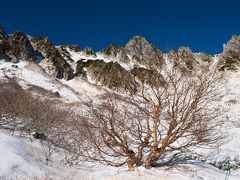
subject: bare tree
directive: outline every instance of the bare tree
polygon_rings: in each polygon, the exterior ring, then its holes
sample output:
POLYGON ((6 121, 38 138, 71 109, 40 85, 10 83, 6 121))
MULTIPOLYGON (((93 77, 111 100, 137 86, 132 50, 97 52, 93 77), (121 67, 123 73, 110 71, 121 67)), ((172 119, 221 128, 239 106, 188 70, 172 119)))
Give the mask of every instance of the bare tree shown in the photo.
POLYGON ((97 100, 91 100, 84 103, 83 111, 83 115, 78 117, 73 123, 70 123, 71 137, 67 140, 68 144, 68 150, 76 156, 76 159, 81 156, 86 160, 105 164, 117 167, 127 164, 130 171, 133 171, 135 166, 144 164, 145 168, 150 168, 158 165, 158 162, 165 161, 167 156, 169 161, 178 154, 188 155, 194 152, 194 149, 200 147, 217 147, 222 137, 218 128, 220 124, 218 122, 219 110, 215 107, 216 93, 221 81, 221 77, 215 72, 205 72, 193 74, 192 76, 185 76, 176 72, 174 68, 172 70, 164 74, 164 81, 156 83, 153 87, 143 83, 140 93, 130 97, 109 93, 97 100))

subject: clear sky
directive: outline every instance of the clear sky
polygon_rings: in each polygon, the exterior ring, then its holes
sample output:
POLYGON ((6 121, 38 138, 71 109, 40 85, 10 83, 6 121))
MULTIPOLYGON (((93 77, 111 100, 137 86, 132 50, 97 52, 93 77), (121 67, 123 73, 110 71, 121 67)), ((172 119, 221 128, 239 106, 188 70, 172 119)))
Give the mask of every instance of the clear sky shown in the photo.
POLYGON ((9 33, 19 30, 27 32, 30 36, 48 36, 50 40, 57 44, 63 44, 70 43, 77 44, 81 47, 89 46, 96 50, 100 50, 110 44, 125 45, 130 38, 135 35, 142 35, 149 41, 163 51, 181 46, 188 46, 194 51, 208 52, 210 54, 222 52, 222 44, 229 40, 233 34, 240 35, 240 0, 234 0, 173 0, 83 0, 15 0, 4 0, 0 2, 0 25, 9 33))

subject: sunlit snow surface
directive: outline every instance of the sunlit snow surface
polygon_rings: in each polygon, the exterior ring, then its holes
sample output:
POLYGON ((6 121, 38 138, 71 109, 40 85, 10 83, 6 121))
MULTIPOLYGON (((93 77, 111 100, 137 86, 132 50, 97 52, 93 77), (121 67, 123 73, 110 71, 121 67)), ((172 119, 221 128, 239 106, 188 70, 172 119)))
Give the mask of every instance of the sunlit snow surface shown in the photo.
MULTIPOLYGON (((101 166, 80 165, 76 167, 68 168, 70 167, 65 166, 59 161, 61 153, 55 155, 52 161, 54 162, 47 166, 45 162, 44 155, 44 147, 41 146, 39 141, 35 140, 32 142, 27 139, 23 139, 10 136, 0 132, 0 179, 6 177, 4 178, 11 179, 9 178, 18 179, 23 178, 32 179, 36 177, 43 179, 46 177, 50 177, 54 179, 76 179, 99 180, 110 179, 108 180, 117 179, 128 179, 133 180, 138 179, 142 180, 151 179, 177 180, 181 179, 185 180, 190 179, 207 179, 211 180, 216 179, 224 179, 225 173, 209 165, 197 162, 190 162, 193 164, 186 164, 181 166, 183 169, 167 171, 162 168, 157 169, 147 170, 141 167, 134 172, 128 172, 126 167, 116 168, 101 166), (191 171, 184 170, 184 166, 186 168, 191 168, 191 171)), ((236 173, 231 175, 231 179, 237 179, 239 178, 236 173)))
POLYGON ((59 92, 64 101, 68 101, 73 102, 79 101, 80 96, 83 95, 93 96, 102 93, 101 89, 95 86, 80 78, 75 78, 71 80, 68 81, 64 80, 59 80, 49 75, 38 65, 34 63, 30 62, 25 62, 21 61, 18 63, 5 62, 4 60, 0 60, 0 78, 4 79, 4 75, 10 78, 15 78, 19 83, 22 87, 26 89, 32 85, 40 86, 41 87, 49 91, 54 92, 59 92), (17 66, 17 69, 16 67, 12 66, 17 66))

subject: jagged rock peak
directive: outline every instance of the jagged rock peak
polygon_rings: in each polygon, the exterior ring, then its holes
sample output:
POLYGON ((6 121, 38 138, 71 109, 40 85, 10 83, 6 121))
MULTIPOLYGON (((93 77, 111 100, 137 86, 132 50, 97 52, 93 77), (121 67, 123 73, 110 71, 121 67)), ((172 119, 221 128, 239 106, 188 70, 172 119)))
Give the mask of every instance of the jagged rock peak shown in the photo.
POLYGON ((112 59, 117 59, 117 57, 123 55, 121 54, 125 54, 124 50, 125 51, 123 48, 116 46, 118 45, 112 44, 107 47, 101 50, 101 53, 104 57, 112 59))
POLYGON ((178 57, 176 58, 188 58, 189 56, 193 56, 194 53, 192 51, 189 47, 185 47, 183 46, 177 49, 172 50, 167 54, 172 55, 174 54, 176 56, 177 54, 178 57))
POLYGON ((161 51, 156 48, 145 39, 144 37, 140 36, 135 36, 126 44, 125 48, 126 52, 131 58, 134 64, 140 64, 144 66, 148 69, 157 68, 161 68, 162 65, 164 60, 163 61, 163 56, 161 51))
POLYGON ((178 51, 184 53, 192 54, 193 53, 191 49, 188 47, 183 46, 179 48, 178 51))
POLYGON ((3 43, 1 48, 2 53, 6 55, 8 58, 6 59, 13 61, 11 62, 16 62, 21 59, 21 60, 28 61, 34 61, 35 59, 35 55, 34 50, 31 44, 28 39, 28 36, 23 32, 15 32, 15 33, 9 36, 6 36, 2 38, 3 43))
POLYGON ((228 41, 226 45, 224 43, 224 52, 228 52, 230 51, 234 53, 240 53, 240 36, 234 35, 233 35, 231 39, 228 41))
POLYGON ((18 32, 14 32, 11 36, 15 41, 19 40, 19 41, 23 39, 28 39, 27 34, 26 33, 21 31, 16 31, 18 32))
POLYGON ((119 51, 120 47, 116 46, 118 45, 112 44, 102 50, 101 51, 102 53, 108 56, 115 55, 116 57, 116 55, 119 51))
POLYGON ((151 44, 145 39, 147 38, 140 36, 134 36, 134 37, 130 39, 128 43, 127 42, 126 47, 134 45, 134 46, 138 46, 137 45, 142 47, 146 45, 147 45, 151 44))
POLYGON ((45 54, 50 50, 55 49, 54 44, 49 41, 47 37, 37 37, 33 38, 30 40, 32 45, 33 45, 34 48, 39 50, 40 52, 45 54))
POLYGON ((172 50, 167 54, 169 58, 173 63, 174 67, 178 68, 181 72, 188 73, 192 71, 196 65, 197 62, 194 56, 194 54, 190 48, 186 47, 180 47, 179 49, 173 50, 172 50))
POLYGON ((109 58, 114 60, 112 61, 117 61, 121 63, 121 62, 124 63, 129 63, 130 60, 129 59, 126 53, 124 48, 122 47, 118 47, 117 45, 113 44, 109 46, 102 50, 101 53, 102 53, 104 57, 109 58))
POLYGON ((228 41, 226 45, 224 45, 224 50, 222 54, 220 56, 219 66, 219 70, 223 70, 221 71, 228 70, 237 71, 240 67, 240 36, 234 35, 233 35, 231 39, 228 41))
POLYGON ((90 55, 96 54, 95 53, 92 49, 91 47, 85 47, 83 51, 87 54, 90 55))
POLYGON ((125 48, 128 52, 132 51, 133 52, 142 52, 142 54, 143 54, 150 51, 157 51, 161 52, 158 50, 143 37, 141 36, 134 36, 134 37, 130 39, 128 43, 126 44, 125 48))

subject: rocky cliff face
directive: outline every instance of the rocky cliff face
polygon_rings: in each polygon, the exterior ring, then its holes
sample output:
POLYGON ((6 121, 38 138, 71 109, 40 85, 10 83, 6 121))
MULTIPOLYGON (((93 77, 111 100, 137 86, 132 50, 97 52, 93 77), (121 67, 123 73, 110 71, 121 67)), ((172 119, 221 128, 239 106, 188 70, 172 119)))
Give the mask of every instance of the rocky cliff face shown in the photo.
POLYGON ((140 84, 147 84, 151 86, 153 86, 157 84, 161 85, 162 84, 164 83, 164 79, 162 75, 156 70, 150 70, 143 68, 134 67, 131 71, 131 73, 135 78, 138 81, 136 82, 140 82, 140 84))
POLYGON ((89 60, 86 58, 77 62, 76 75, 81 76, 88 79, 89 78, 98 84, 106 86, 111 89, 117 91, 123 91, 131 93, 136 93, 139 89, 139 83, 146 83, 151 85, 158 82, 162 82, 162 75, 157 71, 161 69, 164 62, 163 54, 148 42, 145 38, 139 36, 135 36, 129 41, 125 47, 119 47, 115 45, 111 45, 104 49, 99 53, 105 60, 96 59, 94 60, 89 60))
POLYGON ((57 48, 61 55, 67 62, 72 63, 75 61, 72 59, 70 52, 69 54, 69 51, 76 53, 80 52, 81 51, 79 46, 78 45, 74 45, 70 44, 68 45, 61 45, 58 47, 57 48))
POLYGON ((223 52, 220 56, 219 70, 231 70, 235 71, 239 69, 240 63, 240 36, 238 36, 234 35, 227 43, 224 47, 224 51, 223 52))
POLYGON ((127 54, 125 49, 123 47, 119 47, 113 44, 114 45, 111 45, 101 51, 101 55, 102 54, 104 58, 109 59, 112 61, 113 61, 125 64, 129 64, 130 62, 130 60, 127 54))
POLYGON ((90 79, 98 84, 105 86, 115 91, 127 92, 131 94, 137 92, 137 83, 134 78, 132 74, 122 67, 116 62, 111 62, 107 63, 101 60, 90 60, 86 62, 80 61, 77 62, 77 74, 86 78, 90 78, 90 79))
POLYGON ((70 66, 64 58, 59 51, 47 38, 39 37, 40 38, 35 38, 31 39, 31 42, 35 50, 39 52, 43 55, 45 59, 43 63, 48 64, 49 62, 49 66, 46 65, 44 69, 50 74, 54 75, 55 76, 60 79, 64 78, 65 79, 72 79, 74 76, 72 67, 70 66))
POLYGON ((119 47, 115 45, 111 45, 101 51, 101 55, 102 54, 104 58, 109 59, 112 61, 118 62, 120 64, 127 64, 129 69, 131 69, 134 67, 143 67, 147 69, 152 69, 161 68, 164 62, 164 60, 162 52, 149 43, 146 39, 140 36, 136 36, 129 40, 129 42, 124 46, 126 47, 119 47))
POLYGON ((16 62, 20 60, 20 59, 26 61, 34 61, 35 59, 35 55, 34 50, 31 44, 28 39, 27 35, 25 33, 21 32, 15 32, 14 34, 9 36, 5 36, 4 33, 1 33, 2 36, 0 38, 1 42, 0 43, 0 51, 3 57, 4 55, 7 60, 14 62, 16 62))
POLYGON ((172 61, 174 67, 175 67, 180 70, 180 71, 184 73, 188 73, 192 71, 196 66, 197 62, 193 53, 190 49, 185 47, 182 47, 177 50, 173 50, 168 53, 168 60, 169 58, 171 62, 172 61))

